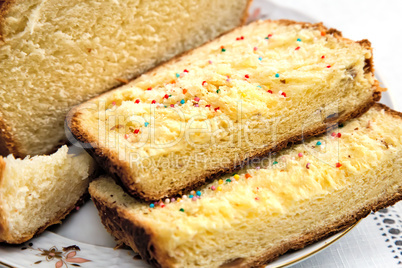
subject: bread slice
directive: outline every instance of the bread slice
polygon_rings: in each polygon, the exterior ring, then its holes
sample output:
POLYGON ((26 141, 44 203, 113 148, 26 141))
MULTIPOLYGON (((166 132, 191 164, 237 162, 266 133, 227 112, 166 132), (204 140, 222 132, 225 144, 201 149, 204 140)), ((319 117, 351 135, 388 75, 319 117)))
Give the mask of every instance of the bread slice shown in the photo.
POLYGON ((70 108, 109 89, 126 82, 161 62, 165 61, 178 54, 200 45, 241 24, 245 21, 250 0, 202 0, 198 1, 174 0, 139 1, 135 0, 80 1, 44 0, 0 0, 0 103, 0 154, 5 155, 10 153, 20 157, 28 155, 47 154, 55 151, 59 145, 65 143, 64 119, 70 108))
POLYGON ((129 196, 109 177, 101 177, 90 184, 89 191, 107 230, 119 240, 129 246, 155 267, 255 267, 271 261, 289 250, 296 250, 351 225, 369 213, 393 204, 402 198, 402 114, 391 110, 381 105, 376 105, 360 118, 348 121, 343 128, 331 130, 327 136, 321 136, 282 151, 277 157, 263 159, 257 165, 261 168, 251 166, 215 181, 199 189, 196 193, 184 192, 185 196, 151 204, 139 201, 129 196))
POLYGON ((94 174, 95 168, 93 159, 84 151, 77 155, 68 154, 68 150, 67 146, 63 146, 55 153, 49 156, 36 156, 32 158, 16 159, 11 155, 5 158, 0 156, 0 242, 5 242, 13 244, 17 244, 22 243, 30 239, 36 234, 43 232, 49 226, 58 223, 68 215, 79 204, 83 202, 86 195, 90 177, 94 174))
POLYGON ((237 29, 209 43, 163 65, 145 74, 126 85, 91 100, 73 109, 68 118, 72 133, 83 143, 89 143, 89 151, 113 175, 122 182, 128 193, 146 200, 155 200, 175 194, 184 189, 190 189, 219 174, 234 170, 246 160, 282 149, 289 143, 324 132, 328 124, 334 124, 360 115, 380 98, 378 82, 374 79, 370 43, 366 40, 356 42, 343 38, 338 31, 326 28, 320 24, 298 23, 287 21, 259 21, 237 29))

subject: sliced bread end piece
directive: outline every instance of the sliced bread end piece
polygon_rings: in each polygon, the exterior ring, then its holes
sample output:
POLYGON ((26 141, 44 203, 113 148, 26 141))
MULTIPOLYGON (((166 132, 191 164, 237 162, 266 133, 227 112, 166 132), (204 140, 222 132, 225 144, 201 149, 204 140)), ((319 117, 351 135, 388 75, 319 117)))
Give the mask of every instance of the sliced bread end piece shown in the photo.
POLYGON ((68 146, 63 146, 54 154, 47 156, 26 157, 25 159, 16 159, 11 155, 4 158, 0 156, 0 241, 4 241, 11 244, 17 244, 22 243, 30 239, 35 235, 44 231, 48 226, 59 223, 63 219, 78 205, 84 202, 86 196, 90 178, 95 173, 95 164, 92 158, 84 151, 77 155, 68 154, 68 146))

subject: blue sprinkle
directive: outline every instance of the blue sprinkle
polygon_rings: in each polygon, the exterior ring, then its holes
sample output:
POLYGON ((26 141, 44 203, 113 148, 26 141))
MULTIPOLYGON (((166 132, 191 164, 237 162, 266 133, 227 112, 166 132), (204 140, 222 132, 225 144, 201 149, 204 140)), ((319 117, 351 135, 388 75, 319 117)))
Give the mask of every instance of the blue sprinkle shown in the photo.
POLYGON ((146 127, 150 124, 147 122, 144 123, 145 127, 146 127))
POLYGON ((257 87, 259 88, 263 88, 259 85, 257 87))
POLYGON ((277 79, 279 77, 279 73, 276 73, 275 76, 277 79))
POLYGON ((196 192, 197 196, 201 196, 201 191, 198 191, 196 192))
POLYGON ((303 41, 299 38, 296 40, 299 42, 303 41))
POLYGON ((261 55, 258 59, 261 61, 262 59, 261 55))
POLYGON ((319 141, 315 144, 318 146, 322 145, 323 144, 319 141))
POLYGON ((193 199, 193 195, 189 195, 190 200, 192 197, 193 199))
POLYGON ((180 76, 180 74, 178 73, 176 73, 176 77, 179 78, 180 76))
POLYGON ((185 100, 183 99, 179 102, 182 104, 186 103, 185 102, 185 100))
POLYGON ((156 206, 154 204, 150 204, 150 208, 154 208, 156 206))

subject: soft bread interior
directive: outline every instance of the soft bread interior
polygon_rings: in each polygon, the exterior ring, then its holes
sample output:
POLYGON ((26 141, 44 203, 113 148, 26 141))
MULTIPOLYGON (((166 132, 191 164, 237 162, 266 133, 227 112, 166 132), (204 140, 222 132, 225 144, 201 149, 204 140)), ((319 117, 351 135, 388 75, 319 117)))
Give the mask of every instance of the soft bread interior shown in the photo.
POLYGON ((9 243, 21 243, 31 238, 40 228, 44 228, 48 225, 58 223, 67 214, 87 191, 89 183, 89 177, 94 171, 94 164, 93 160, 87 153, 83 152, 78 155, 67 154, 68 148, 64 146, 51 156, 37 156, 32 158, 16 159, 11 155, 5 158, 0 158, 2 167, 0 181, 0 241, 5 241, 9 243))
POLYGON ((12 2, 1 25, 0 56, 0 100, 2 104, 0 115, 8 127, 4 127, 17 145, 20 155, 47 153, 65 140, 64 129, 64 118, 70 108, 119 84, 138 75, 159 63, 199 45, 240 24, 246 13, 247 0, 224 1, 203 0, 194 2, 185 0, 174 1, 170 0, 150 1, 126 0, 85 1, 35 0, 17 0, 12 2))
POLYGON ((266 164, 261 164, 260 169, 249 167, 238 172, 239 179, 232 175, 222 177, 222 184, 217 180, 199 190, 202 196, 195 201, 188 198, 181 201, 158 203, 151 209, 149 203, 142 203, 130 197, 110 178, 103 177, 90 184, 90 192, 97 205, 104 223, 112 222, 106 227, 121 240, 132 244, 134 249, 144 237, 132 237, 130 233, 123 233, 122 230, 131 230, 127 226, 127 219, 137 228, 142 228, 150 237, 150 243, 146 249, 152 249, 151 255, 167 267, 217 267, 231 261, 247 266, 254 261, 268 259, 307 241, 314 241, 314 236, 336 230, 343 224, 352 223, 362 210, 368 211, 378 205, 383 205, 400 197, 402 184, 401 180, 402 160, 402 120, 380 109, 372 109, 359 119, 352 120, 334 133, 341 133, 341 137, 323 136, 285 150, 266 164), (102 212, 115 210, 118 214, 111 216, 102 212), (124 219, 126 225, 121 225, 124 219), (337 167, 336 162, 342 165, 337 167))
POLYGON ((222 169, 232 168, 243 160, 292 137, 310 134, 329 120, 356 110, 372 101, 375 81, 371 72, 367 72, 367 62, 372 56, 370 49, 364 45, 340 38, 338 34, 322 36, 322 28, 284 22, 260 21, 238 29, 168 64, 163 65, 133 81, 129 84, 93 100, 77 109, 72 131, 79 137, 87 135, 96 147, 106 148, 104 152, 117 165, 124 167, 130 166, 128 170, 114 168, 131 193, 140 193, 142 198, 157 199, 166 195, 187 187, 222 169))

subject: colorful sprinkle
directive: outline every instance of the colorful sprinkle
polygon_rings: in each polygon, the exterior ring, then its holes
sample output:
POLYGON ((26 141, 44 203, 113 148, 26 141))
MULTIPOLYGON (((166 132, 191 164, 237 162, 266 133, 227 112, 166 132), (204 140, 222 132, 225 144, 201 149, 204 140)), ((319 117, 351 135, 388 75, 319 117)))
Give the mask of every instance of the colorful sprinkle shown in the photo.
POLYGON ((168 93, 167 95, 166 93, 163 98, 168 99, 169 97, 168 93))
POLYGON ((253 177, 248 173, 246 174, 245 175, 246 179, 253 177))
POLYGON ((237 174, 235 174, 234 177, 236 180, 239 180, 240 176, 237 174))
POLYGON ((116 104, 115 100, 114 102, 113 100, 112 105, 115 106, 116 104))
POLYGON ((204 107, 209 108, 212 106, 209 104, 204 107))
POLYGON ((231 179, 226 179, 226 181, 227 183, 232 182, 231 179))
POLYGON ((177 73, 175 74, 178 79, 180 76, 180 75, 181 74, 177 73))
POLYGON ((237 37, 236 39, 237 41, 245 39, 244 38, 242 35, 241 37, 237 37))
POLYGON ((258 166, 257 165, 256 170, 260 170, 260 167, 258 166))
POLYGON ((254 47, 253 50, 256 51, 259 49, 256 47, 254 47))
POLYGON ((262 59, 261 55, 258 59, 261 61, 262 59))
POLYGON ((177 202, 181 202, 183 200, 181 198, 177 198, 177 202))
POLYGON ((197 199, 198 198, 194 196, 193 198, 192 196, 192 201, 196 201, 197 199))
POLYGON ((299 38, 297 38, 297 41, 299 42, 303 41, 299 38))
POLYGON ((172 203, 175 202, 175 198, 171 198, 171 201, 172 203))
POLYGON ((210 64, 214 63, 210 60, 207 62, 210 64))
POLYGON ((217 189, 217 191, 222 191, 222 187, 220 186, 218 186, 217 189))
POLYGON ((325 36, 326 34, 326 32, 325 31, 321 31, 321 36, 325 36))
POLYGON ((191 199, 195 196, 191 194, 192 195, 189 195, 190 200, 191 199))
POLYGON ((186 69, 185 68, 183 72, 187 73, 190 72, 186 69))
POLYGON ((127 135, 126 133, 124 136, 125 139, 128 139, 129 137, 128 133, 127 135))
POLYGON ((285 97, 287 97, 285 92, 282 92, 281 95, 285 97))
POLYGON ((138 134, 140 130, 141 129, 135 129, 134 132, 134 134, 138 134))
POLYGON ((219 184, 223 184, 223 180, 221 178, 218 182, 219 184))
POLYGON ((184 212, 185 210, 182 208, 179 209, 180 212, 184 212))
POLYGON ((247 78, 248 80, 249 76, 248 73, 247 75, 246 73, 245 78, 247 78))
POLYGON ((145 127, 146 127, 150 124, 147 122, 144 123, 145 127))
POLYGON ((185 104, 185 100, 183 98, 180 102, 181 104, 185 104))
POLYGON ((277 78, 280 76, 279 73, 276 73, 275 76, 277 78))
POLYGON ((273 165, 278 164, 278 163, 279 162, 275 161, 274 160, 273 165))
POLYGON ((170 199, 166 198, 168 199, 165 199, 165 203, 168 204, 171 202, 170 199))
POLYGON ((337 135, 334 131, 331 135, 333 137, 335 137, 337 135))
POLYGON ((138 98, 135 102, 136 104, 140 103, 140 100, 138 98))
POLYGON ((204 86, 208 83, 205 81, 204 81, 202 82, 202 86, 204 86))
POLYGON ((257 87, 259 88, 263 88, 259 85, 257 87))
POLYGON ((183 89, 183 94, 185 94, 189 91, 187 89, 183 89))
POLYGON ((225 52, 227 50, 223 47, 225 46, 221 46, 221 52, 225 52))
POLYGON ((240 94, 243 96, 241 97, 246 97, 247 96, 244 92, 240 94))
POLYGON ((188 198, 187 195, 183 195, 182 198, 184 200, 188 198))
POLYGON ((322 54, 321 59, 324 59, 325 57, 325 55, 323 55, 322 54))
POLYGON ((156 206, 153 204, 148 205, 151 207, 149 208, 154 208, 156 206))
POLYGON ((337 164, 336 162, 336 168, 340 168, 342 165, 341 163, 340 165, 339 161, 337 164))
POLYGON ((307 169, 309 169, 311 164, 309 163, 307 163, 306 166, 307 169))
POLYGON ((220 92, 220 89, 219 89, 215 92, 218 93, 220 92))
POLYGON ((147 90, 152 90, 152 87, 148 87, 147 90))
POLYGON ((156 100, 152 100, 151 104, 156 104, 156 100))
POLYGON ((303 155, 300 151, 300 153, 298 153, 298 157, 303 157, 303 155))
POLYGON ((214 109, 215 112, 219 110, 221 108, 219 107, 218 107, 214 109))
POLYGON ((315 144, 318 146, 322 145, 323 144, 319 141, 315 144))
POLYGON ((260 197, 255 197, 255 201, 256 199, 258 202, 259 198, 260 197))
POLYGON ((296 47, 295 50, 299 50, 300 48, 301 47, 296 47))
POLYGON ((199 97, 195 97, 194 100, 194 101, 199 102, 200 100, 200 98, 199 97))
POLYGON ((331 65, 328 65, 327 68, 331 68, 331 65))
POLYGON ((212 191, 216 190, 216 187, 215 186, 211 186, 211 190, 214 190, 212 191))
POLYGON ((190 192, 191 195, 195 195, 195 191, 193 190, 191 191, 190 192))
POLYGON ((193 107, 199 107, 199 104, 197 103, 193 105, 195 106, 193 107))
POLYGON ((173 104, 171 104, 170 107, 174 108, 176 106, 173 104))
POLYGON ((273 91, 271 90, 266 91, 271 94, 273 94, 273 91))
POLYGON ((201 194, 201 191, 197 191, 196 194, 197 196, 201 196, 202 192, 201 194))

